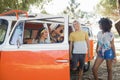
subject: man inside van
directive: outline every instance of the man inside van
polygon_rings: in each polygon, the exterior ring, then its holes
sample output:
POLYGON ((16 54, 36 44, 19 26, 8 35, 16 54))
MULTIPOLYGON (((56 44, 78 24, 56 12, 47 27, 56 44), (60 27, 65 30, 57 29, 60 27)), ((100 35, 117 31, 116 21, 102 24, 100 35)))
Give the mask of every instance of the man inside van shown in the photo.
POLYGON ((79 67, 79 71, 78 76, 79 80, 82 80, 83 71, 85 60, 85 56, 88 51, 88 56, 89 54, 89 39, 88 34, 80 29, 80 24, 76 19, 73 23, 73 26, 75 30, 74 32, 70 33, 70 38, 69 36, 70 44, 70 54, 71 58, 70 56, 71 60, 71 70, 76 71, 77 70, 77 66, 78 62, 80 63, 79 67))
POLYGON ((50 38, 53 43, 59 43, 63 42, 64 38, 63 29, 64 31, 64 26, 63 26, 59 24, 58 24, 55 29, 51 31, 50 38))

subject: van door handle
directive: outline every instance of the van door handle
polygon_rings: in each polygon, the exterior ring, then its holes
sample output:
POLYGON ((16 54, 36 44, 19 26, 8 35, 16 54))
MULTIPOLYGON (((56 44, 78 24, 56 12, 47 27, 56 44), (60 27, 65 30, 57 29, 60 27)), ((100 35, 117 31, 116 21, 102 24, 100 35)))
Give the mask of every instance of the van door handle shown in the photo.
POLYGON ((68 60, 56 60, 57 63, 68 63, 70 61, 68 60))

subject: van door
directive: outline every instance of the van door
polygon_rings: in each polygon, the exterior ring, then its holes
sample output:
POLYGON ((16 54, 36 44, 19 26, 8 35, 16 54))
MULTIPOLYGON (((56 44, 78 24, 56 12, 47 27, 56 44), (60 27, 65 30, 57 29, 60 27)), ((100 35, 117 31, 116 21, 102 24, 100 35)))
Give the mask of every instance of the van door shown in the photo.
POLYGON ((51 18, 46 18, 42 19, 38 18, 39 19, 32 19, 35 21, 29 20, 31 19, 27 20, 19 21, 15 26, 9 39, 8 43, 4 48, 2 52, 3 56, 2 57, 3 62, 2 71, 3 71, 2 76, 2 80, 50 80, 70 80, 69 61, 69 56, 68 33, 68 17, 49 17, 51 18), (50 34, 52 29, 50 29, 50 26, 54 23, 56 22, 62 25, 64 25, 64 39, 62 42, 58 43, 52 43, 54 42, 42 44, 38 43, 27 43, 27 40, 24 44, 25 39, 33 39, 33 33, 35 35, 34 31, 37 30, 42 27, 45 27, 46 22, 48 22, 46 26, 48 27, 48 34, 49 32, 48 40, 50 40, 50 34), (62 19, 64 21, 59 21, 60 18, 60 20, 62 19), (27 37, 25 38, 25 36, 27 33, 27 37), (56 20, 57 19, 59 20, 56 20), (42 24, 44 25, 41 25, 42 24))

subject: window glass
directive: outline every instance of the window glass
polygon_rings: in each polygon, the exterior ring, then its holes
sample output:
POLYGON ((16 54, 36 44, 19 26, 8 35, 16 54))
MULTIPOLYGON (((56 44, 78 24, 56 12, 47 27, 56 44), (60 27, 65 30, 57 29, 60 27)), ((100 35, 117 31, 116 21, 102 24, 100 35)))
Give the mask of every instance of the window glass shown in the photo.
POLYGON ((16 27, 14 31, 11 39, 10 44, 18 44, 18 41, 21 45, 23 42, 23 28, 24 30, 23 26, 24 28, 24 23, 22 22, 20 23, 16 26, 16 27))
POLYGON ((44 44, 42 43, 47 44, 58 43, 62 43, 64 40, 64 21, 60 23, 59 22, 58 20, 54 19, 50 20, 52 19, 41 19, 39 20, 33 20, 25 21, 24 30, 23 43, 26 44, 44 44))
POLYGON ((7 31, 8 25, 8 21, 6 20, 0 19, 0 43, 1 45, 4 41, 7 31))
MULTIPOLYGON (((31 22, 27 21, 26 21, 25 25, 24 30, 23 43, 26 44, 35 44, 39 43, 39 38, 40 40, 39 36, 42 36, 40 34, 42 33, 43 34, 44 31, 42 31, 43 26, 44 28, 43 23, 38 23, 30 21, 31 22), (41 30, 41 31, 40 32, 40 30, 41 30)), ((48 38, 48 35, 47 36, 48 38)))
POLYGON ((27 39, 31 38, 31 31, 33 31, 29 29, 25 29, 24 32, 24 38, 28 38, 27 39))

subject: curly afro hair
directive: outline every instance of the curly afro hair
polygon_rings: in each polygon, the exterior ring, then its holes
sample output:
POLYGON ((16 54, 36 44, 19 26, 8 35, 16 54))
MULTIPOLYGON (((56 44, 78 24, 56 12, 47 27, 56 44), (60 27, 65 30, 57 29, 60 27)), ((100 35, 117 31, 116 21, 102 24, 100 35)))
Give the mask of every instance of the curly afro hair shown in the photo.
POLYGON ((110 32, 112 27, 112 21, 110 19, 106 18, 101 18, 98 23, 100 24, 98 25, 100 25, 102 30, 104 31, 102 32, 110 32))

